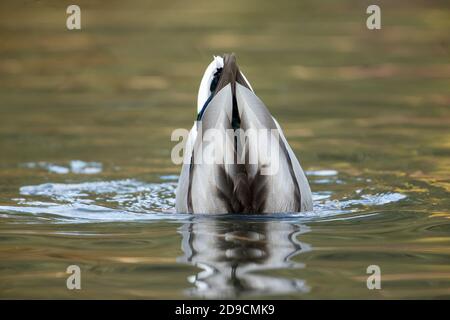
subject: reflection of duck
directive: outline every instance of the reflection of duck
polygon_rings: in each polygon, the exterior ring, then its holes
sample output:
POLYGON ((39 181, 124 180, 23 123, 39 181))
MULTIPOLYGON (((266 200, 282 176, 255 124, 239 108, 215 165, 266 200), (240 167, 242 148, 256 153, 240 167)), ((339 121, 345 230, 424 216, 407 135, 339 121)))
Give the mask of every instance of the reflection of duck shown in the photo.
POLYGON ((179 262, 189 263, 203 270, 187 279, 196 287, 189 290, 188 294, 205 297, 234 297, 238 295, 249 295, 256 294, 260 295, 285 294, 293 292, 305 292, 309 289, 303 280, 286 278, 259 271, 282 269, 295 269, 302 268, 303 264, 290 261, 293 257, 310 249, 308 245, 301 243, 296 239, 298 235, 308 231, 307 226, 301 226, 280 221, 264 221, 260 222, 250 221, 208 220, 185 223, 179 230, 182 235, 182 248, 184 255, 179 258, 179 262))
POLYGON ((227 54, 223 57, 216 57, 206 70, 201 83, 198 96, 198 121, 191 130, 186 145, 183 166, 179 180, 176 197, 176 212, 203 213, 270 213, 307 211, 312 210, 312 198, 309 184, 299 163, 288 143, 278 123, 272 116, 261 100, 255 95, 251 86, 236 64, 235 56, 227 54))

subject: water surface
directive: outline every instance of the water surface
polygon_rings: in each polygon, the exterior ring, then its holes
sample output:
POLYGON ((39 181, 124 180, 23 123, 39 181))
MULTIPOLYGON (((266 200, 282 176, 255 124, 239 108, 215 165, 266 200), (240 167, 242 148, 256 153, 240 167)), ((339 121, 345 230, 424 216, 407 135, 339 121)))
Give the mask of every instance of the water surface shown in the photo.
POLYGON ((366 1, 278 1, 271 3, 232 1, 213 3, 209 1, 132 1, 126 2, 79 1, 83 17, 82 31, 66 31, 64 5, 54 1, 24 2, 2 1, 0 8, 0 298, 329 298, 450 298, 450 54, 448 37, 450 13, 447 1, 410 1, 382 2, 383 29, 375 32, 365 29, 366 1), (314 212, 260 216, 194 216, 174 213, 174 193, 180 168, 170 162, 170 134, 174 128, 190 128, 195 116, 196 91, 202 74, 213 54, 235 51, 240 64, 256 92, 278 120, 308 176, 314 196, 314 212), (82 290, 67 291, 65 269, 74 263, 82 269, 82 290), (367 290, 367 266, 378 265, 382 273, 382 290, 367 290))

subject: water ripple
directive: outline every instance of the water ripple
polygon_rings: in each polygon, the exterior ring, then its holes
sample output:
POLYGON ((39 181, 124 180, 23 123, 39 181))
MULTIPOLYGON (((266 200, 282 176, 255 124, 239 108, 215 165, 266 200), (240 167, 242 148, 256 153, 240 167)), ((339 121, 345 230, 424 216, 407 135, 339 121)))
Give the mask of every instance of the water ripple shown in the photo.
MULTIPOLYGON (((20 188, 20 198, 12 199, 18 205, 0 206, 0 211, 13 215, 17 214, 48 215, 54 217, 55 222, 91 222, 130 221, 172 219, 188 219, 193 217, 189 215, 174 214, 176 182, 179 176, 171 175, 160 177, 160 183, 150 183, 134 179, 72 183, 48 183, 36 185, 24 186, 20 188)), ((358 217, 377 207, 400 201, 407 197, 403 194, 392 192, 376 192, 357 189, 350 197, 346 196, 336 199, 333 191, 319 191, 313 193, 314 208, 312 212, 293 213, 289 214, 253 215, 214 215, 214 218, 227 218, 231 217, 241 219, 275 219, 300 221, 306 221, 327 218, 337 216, 347 219, 349 214, 358 217)), ((320 171, 308 172, 309 176, 336 177, 330 184, 336 183, 338 173, 332 169, 320 171)), ((208 219, 209 215, 196 215, 195 219, 208 219)))
POLYGON ((71 173, 76 174, 97 174, 102 172, 103 167, 101 163, 95 162, 87 162, 79 160, 73 160, 67 165, 61 165, 45 162, 30 162, 22 164, 21 166, 26 168, 33 169, 44 169, 50 173, 61 174, 67 174, 71 173))

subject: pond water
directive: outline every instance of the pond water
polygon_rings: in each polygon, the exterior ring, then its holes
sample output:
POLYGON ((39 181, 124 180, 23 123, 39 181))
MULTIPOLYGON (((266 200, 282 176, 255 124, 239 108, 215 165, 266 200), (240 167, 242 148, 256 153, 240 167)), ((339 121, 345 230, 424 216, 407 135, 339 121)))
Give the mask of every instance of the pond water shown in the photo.
POLYGON ((280 1, 269 3, 231 0, 226 2, 196 1, 131 1, 126 2, 78 1, 82 11, 82 31, 68 31, 65 27, 65 6, 53 1, 25 2, 1 1, 0 19, 0 298, 290 298, 301 299, 324 298, 390 299, 403 298, 450 298, 450 51, 448 35, 450 28, 450 8, 447 1, 381 1, 383 30, 371 31, 365 29, 366 1, 280 1), (227 215, 212 216, 174 213, 174 196, 180 167, 170 161, 172 129, 191 127, 196 113, 196 94, 201 77, 213 54, 232 52, 258 95, 277 118, 305 170, 313 192, 314 208, 312 212, 263 216, 227 215), (80 266, 82 290, 66 289, 67 266, 80 266), (367 268, 373 264, 381 269, 381 290, 367 289, 367 268))

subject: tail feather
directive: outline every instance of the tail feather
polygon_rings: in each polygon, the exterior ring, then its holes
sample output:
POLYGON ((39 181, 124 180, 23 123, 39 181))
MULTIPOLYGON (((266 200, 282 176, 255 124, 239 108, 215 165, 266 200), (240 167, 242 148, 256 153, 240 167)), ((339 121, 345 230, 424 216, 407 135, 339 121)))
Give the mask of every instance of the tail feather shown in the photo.
POLYGON ((252 204, 252 195, 248 179, 248 174, 244 171, 239 173, 235 176, 232 197, 231 201, 235 212, 250 213, 253 211, 252 204))

